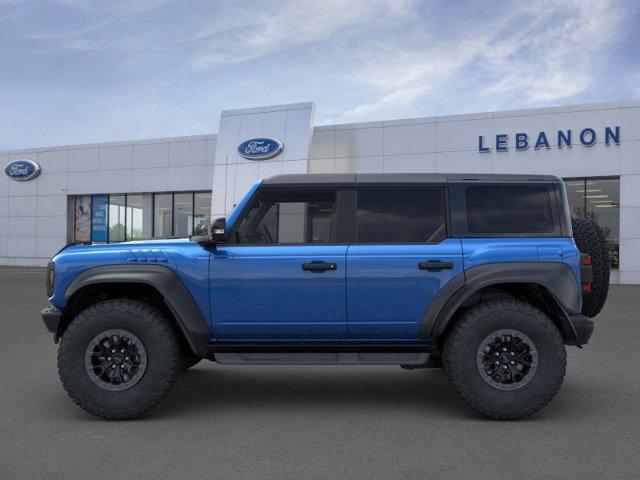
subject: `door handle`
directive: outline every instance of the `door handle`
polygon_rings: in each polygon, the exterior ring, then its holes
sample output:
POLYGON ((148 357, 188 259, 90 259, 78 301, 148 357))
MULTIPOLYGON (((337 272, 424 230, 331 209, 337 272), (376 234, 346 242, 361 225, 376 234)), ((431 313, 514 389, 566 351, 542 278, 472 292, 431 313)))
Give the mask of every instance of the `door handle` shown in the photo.
POLYGON ((453 269, 453 263, 451 262, 429 261, 425 262, 420 262, 417 267, 422 270, 434 270, 453 269))
POLYGON ((309 271, 316 271, 337 270, 337 263, 311 263, 306 263, 302 264, 302 270, 309 271))

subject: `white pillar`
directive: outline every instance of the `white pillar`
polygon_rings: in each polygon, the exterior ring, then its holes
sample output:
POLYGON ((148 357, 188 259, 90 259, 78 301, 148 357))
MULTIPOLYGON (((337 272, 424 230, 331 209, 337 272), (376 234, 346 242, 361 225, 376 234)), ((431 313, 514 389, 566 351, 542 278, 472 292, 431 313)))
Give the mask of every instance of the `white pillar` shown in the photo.
POLYGON ((286 173, 307 173, 312 130, 313 126, 314 103, 302 103, 223 111, 221 115, 216 149, 212 191, 212 206, 211 210, 213 219, 228 215, 235 205, 245 194, 255 181, 274 175, 286 173), (236 147, 247 139, 265 137, 279 140, 283 145, 283 151, 273 158, 257 161, 244 158, 238 154, 236 147))

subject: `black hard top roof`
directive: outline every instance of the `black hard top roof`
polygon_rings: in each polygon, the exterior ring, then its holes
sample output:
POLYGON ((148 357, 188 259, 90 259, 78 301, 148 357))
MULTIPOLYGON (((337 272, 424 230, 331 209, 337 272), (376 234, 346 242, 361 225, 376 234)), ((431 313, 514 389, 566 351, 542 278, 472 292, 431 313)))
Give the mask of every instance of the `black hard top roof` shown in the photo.
POLYGON ((366 174, 286 174, 273 176, 263 180, 263 185, 276 187, 287 186, 344 186, 397 184, 406 185, 433 184, 443 184, 455 182, 541 182, 560 181, 558 177, 552 175, 500 174, 469 174, 419 173, 366 174))

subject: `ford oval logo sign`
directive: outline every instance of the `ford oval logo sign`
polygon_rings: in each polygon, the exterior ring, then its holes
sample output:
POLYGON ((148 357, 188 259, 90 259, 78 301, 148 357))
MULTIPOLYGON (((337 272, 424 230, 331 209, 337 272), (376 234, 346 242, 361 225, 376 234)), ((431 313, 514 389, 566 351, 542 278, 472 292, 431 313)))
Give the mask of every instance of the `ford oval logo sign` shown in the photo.
POLYGON ((278 140, 270 138, 252 138, 241 143, 237 148, 238 153, 243 157, 252 160, 264 160, 277 156, 283 149, 283 144, 278 140))
POLYGON ((34 161, 26 159, 22 159, 13 161, 6 165, 4 171, 7 176, 13 180, 20 181, 27 181, 37 177, 40 172, 40 166, 34 161))

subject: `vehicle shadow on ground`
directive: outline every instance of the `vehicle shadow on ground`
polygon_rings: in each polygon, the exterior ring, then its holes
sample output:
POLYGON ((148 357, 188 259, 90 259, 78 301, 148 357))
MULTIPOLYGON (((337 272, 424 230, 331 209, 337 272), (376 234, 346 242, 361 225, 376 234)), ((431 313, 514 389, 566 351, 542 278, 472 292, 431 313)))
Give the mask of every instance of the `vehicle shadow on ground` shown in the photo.
MULTIPOLYGON (((302 367, 209 365, 203 364, 183 373, 170 394, 155 408, 136 421, 152 421, 198 415, 204 418, 241 410, 250 411, 252 415, 273 415, 275 410, 292 414, 319 411, 342 413, 346 411, 375 415, 409 414, 424 421, 433 418, 485 422, 494 422, 473 412, 451 387, 443 371, 438 369, 402 370, 398 367, 302 367)), ((589 395, 589 385, 565 384, 555 399, 540 412, 528 419, 536 421, 554 421, 560 418, 569 421, 584 415, 582 399, 589 395)), ((68 406, 71 417, 92 421, 103 421, 70 404, 67 398, 61 399, 58 392, 50 401, 59 405, 58 412, 66 411, 68 406)))
POLYGON ((337 411, 348 409, 391 412, 395 410, 418 415, 449 415, 453 417, 472 419, 480 418, 471 411, 451 388, 443 371, 437 369, 405 371, 397 367, 294 367, 261 366, 257 367, 206 365, 197 367, 184 373, 169 396, 151 416, 174 416, 211 412, 215 409, 238 408, 257 409, 272 413, 274 409, 292 412, 333 408, 337 411))
MULTIPOLYGON (((355 408, 360 412, 400 412, 415 415, 424 419, 431 417, 447 417, 474 421, 490 421, 472 411, 451 387, 443 371, 438 369, 421 369, 406 371, 396 367, 299 367, 206 365, 184 372, 168 398, 145 418, 211 413, 217 409, 250 409, 255 414, 258 409, 272 414, 274 409, 292 413, 311 410, 325 410, 332 407, 336 412, 355 408)), ((531 418, 548 421, 561 417, 565 419, 580 415, 580 403, 575 404, 576 399, 587 394, 582 386, 566 384, 550 404, 531 418)))

